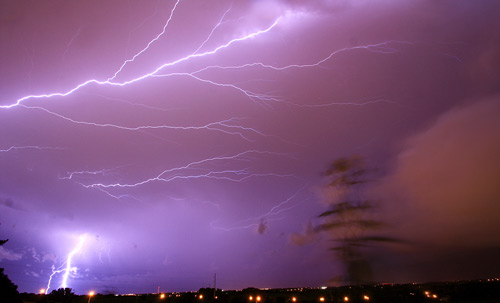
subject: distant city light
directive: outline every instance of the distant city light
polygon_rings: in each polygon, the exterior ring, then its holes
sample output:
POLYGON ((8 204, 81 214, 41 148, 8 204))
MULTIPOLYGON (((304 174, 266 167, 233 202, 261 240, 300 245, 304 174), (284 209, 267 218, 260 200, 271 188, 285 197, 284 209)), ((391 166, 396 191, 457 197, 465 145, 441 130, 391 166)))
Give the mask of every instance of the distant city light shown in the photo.
POLYGON ((89 303, 90 303, 91 299, 95 294, 95 292, 94 291, 90 291, 88 294, 89 297, 88 302, 89 303))

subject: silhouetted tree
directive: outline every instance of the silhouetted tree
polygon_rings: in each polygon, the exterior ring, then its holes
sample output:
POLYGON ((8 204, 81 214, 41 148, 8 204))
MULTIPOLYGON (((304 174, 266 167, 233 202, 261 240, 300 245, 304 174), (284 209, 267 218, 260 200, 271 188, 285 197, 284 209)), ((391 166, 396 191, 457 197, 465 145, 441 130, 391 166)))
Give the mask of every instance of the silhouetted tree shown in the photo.
POLYGON ((365 167, 365 163, 362 157, 356 155, 348 158, 340 158, 334 161, 326 171, 324 175, 328 182, 325 186, 323 192, 325 201, 328 205, 328 210, 318 216, 323 219, 323 223, 315 228, 315 232, 326 232, 334 244, 331 249, 345 265, 345 275, 339 279, 344 283, 352 285, 372 283, 372 273, 370 264, 364 252, 364 247, 370 246, 374 242, 396 241, 390 238, 373 235, 372 232, 385 225, 381 222, 372 218, 370 210, 374 206, 372 201, 363 199, 361 191, 362 185, 369 181, 367 177, 368 171, 365 167))
POLYGON ((70 288, 60 288, 56 290, 54 290, 50 293, 50 297, 56 302, 63 302, 67 303, 72 301, 75 295, 72 291, 72 289, 70 288))
MULTIPOLYGON (((8 276, 4 274, 4 268, 0 268, 0 302, 7 302, 18 303, 22 302, 18 291, 17 290, 17 286, 13 283, 11 281, 8 277, 8 276)), ((1 246, 7 242, 9 240, 0 240, 0 246, 1 246)))

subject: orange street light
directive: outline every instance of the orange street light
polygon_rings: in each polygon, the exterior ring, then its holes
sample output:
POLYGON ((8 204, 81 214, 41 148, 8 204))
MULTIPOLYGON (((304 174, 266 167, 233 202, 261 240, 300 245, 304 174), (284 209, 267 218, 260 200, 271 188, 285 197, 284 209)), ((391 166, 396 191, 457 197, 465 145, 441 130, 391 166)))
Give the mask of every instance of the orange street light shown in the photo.
POLYGON ((160 299, 164 299, 165 298, 165 294, 161 293, 163 294, 160 294, 160 299))
POLYGON ((91 298, 95 295, 95 292, 94 291, 90 291, 88 294, 89 298, 88 303, 90 303, 91 298))
POLYGON ((345 296, 344 299, 345 302, 348 302, 349 301, 349 297, 345 296))
POLYGON ((320 297, 319 300, 320 302, 324 302, 325 300, 325 298, 324 297, 320 297))
POLYGON ((260 302, 261 301, 261 297, 259 296, 257 296, 256 299, 257 302, 260 302))
POLYGON ((252 301, 253 300, 253 296, 249 296, 249 300, 252 301))
POLYGON ((365 301, 369 301, 370 299, 370 297, 366 295, 364 295, 363 298, 365 301))
POLYGON ((46 292, 46 290, 42 288, 42 289, 39 290, 39 294, 45 294, 46 292))
POLYGON ((200 301, 201 300, 203 299, 203 295, 201 293, 199 296, 200 301))
POLYGON ((292 302, 297 302, 297 298, 296 297, 292 297, 292 302))

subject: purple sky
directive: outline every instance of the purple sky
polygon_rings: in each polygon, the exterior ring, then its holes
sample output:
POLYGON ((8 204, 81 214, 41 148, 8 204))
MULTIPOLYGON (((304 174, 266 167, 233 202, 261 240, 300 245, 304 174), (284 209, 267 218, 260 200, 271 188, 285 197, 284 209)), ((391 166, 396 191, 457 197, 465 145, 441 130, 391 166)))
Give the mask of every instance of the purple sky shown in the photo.
MULTIPOLYGON (((167 291, 195 290, 212 285, 215 272, 219 288, 318 286, 341 272, 341 264, 328 252, 328 239, 320 237, 307 246, 293 243, 291 235, 302 232, 326 208, 317 194, 322 172, 336 157, 360 154, 381 173, 369 192, 382 201, 380 214, 393 227, 388 232, 408 243, 374 250, 371 254, 376 280, 387 282, 429 281, 491 277, 500 271, 500 185, 500 3, 496 1, 399 1, 329 0, 179 1, 149 1, 4 1, 0 5, 0 238, 11 240, 0 248, 0 263, 20 291, 35 292, 46 286, 53 267, 60 268, 82 234, 86 234, 84 245, 71 264, 79 269, 70 276, 67 284, 81 294, 93 288, 100 292, 155 292, 158 286, 167 291), (35 97, 57 93, 65 96, 35 97)), ((61 286, 62 274, 54 275, 51 289, 61 286)))

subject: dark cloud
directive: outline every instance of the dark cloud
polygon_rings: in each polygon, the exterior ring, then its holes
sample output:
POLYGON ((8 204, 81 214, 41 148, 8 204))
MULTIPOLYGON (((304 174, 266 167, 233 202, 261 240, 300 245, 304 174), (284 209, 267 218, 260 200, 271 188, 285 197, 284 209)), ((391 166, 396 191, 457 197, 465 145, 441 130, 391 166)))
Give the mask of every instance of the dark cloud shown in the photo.
POLYGON ((0 198, 0 204, 1 204, 5 206, 10 208, 14 208, 14 201, 10 198, 4 198, 6 199, 0 198))
POLYGON ((317 242, 317 241, 319 237, 318 233, 314 231, 314 228, 312 222, 309 222, 306 227, 304 232, 300 233, 293 233, 291 234, 289 239, 292 244, 300 246, 311 244, 317 242))
MULTIPOLYGON (((392 215, 397 228, 397 237, 409 241, 410 245, 399 248, 412 255, 413 262, 428 263, 423 266, 422 271, 431 271, 437 267, 446 269, 447 278, 453 276, 450 272, 461 273, 457 276, 466 277, 465 273, 475 276, 493 274, 499 269, 494 252, 500 248, 500 240, 494 236, 500 232, 500 211, 499 213, 500 189, 497 184, 500 179, 500 140, 500 121, 497 117, 500 113, 500 97, 496 96, 483 100, 475 100, 468 105, 456 108, 444 114, 427 129, 407 140, 406 147, 399 157, 395 171, 385 182, 381 190, 389 203, 386 210, 392 215), (493 265, 487 270, 482 266, 467 266, 459 270, 451 270, 458 259, 465 261, 468 257, 473 264, 484 262, 493 265)), ((417 276, 421 271, 414 268, 417 276)))
POLYGON ((261 219, 259 224, 258 225, 257 230, 258 234, 262 235, 266 232, 267 228, 267 222, 265 218, 264 218, 262 219, 261 219))

